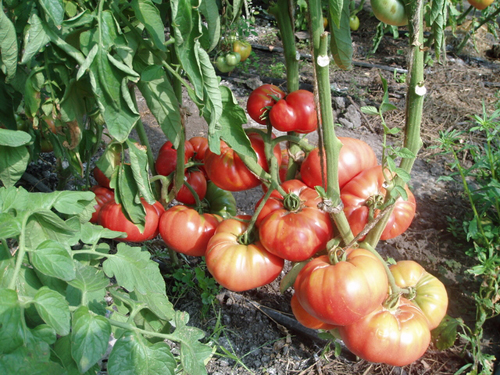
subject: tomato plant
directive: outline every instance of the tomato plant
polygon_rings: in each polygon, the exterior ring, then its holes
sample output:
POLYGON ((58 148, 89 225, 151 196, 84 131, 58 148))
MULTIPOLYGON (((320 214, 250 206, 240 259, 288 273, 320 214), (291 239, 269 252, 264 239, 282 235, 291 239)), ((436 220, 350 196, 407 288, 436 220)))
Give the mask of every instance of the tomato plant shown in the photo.
POLYGON ((448 297, 446 289, 443 283, 438 279, 426 271, 421 265, 414 261, 407 260, 405 261, 400 261, 390 267, 391 272, 395 279, 395 284, 401 288, 410 288, 412 292, 404 297, 417 305, 422 311, 428 320, 430 331, 438 326, 446 314, 448 303, 448 297))
POLYGON ((101 186, 93 186, 91 189, 94 193, 96 197, 95 198, 97 203, 94 207, 95 211, 92 214, 90 221, 92 223, 97 223, 101 207, 105 204, 110 201, 114 201, 114 192, 108 188, 101 186))
POLYGON ((249 116, 255 121, 260 124, 265 125, 267 122, 268 115, 270 108, 276 104, 276 102, 285 97, 285 92, 278 87, 274 85, 269 84, 265 84, 252 91, 247 100, 247 111, 249 116))
POLYGON ((290 93, 278 101, 272 106, 269 112, 269 119, 272 126, 277 130, 285 132, 309 133, 317 129, 318 122, 313 92, 305 90, 298 90, 290 93))
POLYGON ((469 4, 473 6, 475 8, 479 10, 483 10, 487 8, 488 6, 492 4, 494 0, 468 0, 469 4))
POLYGON ((250 55, 252 48, 251 44, 245 41, 239 40, 237 40, 233 42, 232 47, 233 52, 235 52, 239 54, 241 59, 239 60, 242 62, 246 60, 250 55))
POLYGON ((345 260, 340 260, 332 265, 328 256, 324 255, 314 259, 305 266, 299 273, 294 284, 295 292, 302 307, 310 314, 326 323, 336 325, 349 325, 359 320, 376 309, 387 297, 388 289, 388 281, 385 267, 376 256, 367 250, 360 248, 347 250, 345 260))
POLYGON ((385 23, 389 25, 398 26, 404 26, 408 24, 408 20, 403 3, 399 0, 372 0, 370 1, 373 13, 378 20, 385 23))
MULTIPOLYGON (((361 140, 349 137, 337 137, 343 143, 339 154, 338 171, 339 187, 341 188, 353 178, 363 171, 377 165, 377 158, 372 148, 365 142, 361 140)), ((323 186, 321 171, 321 163, 319 155, 319 149, 316 148, 309 153, 302 163, 300 171, 302 180, 310 187, 319 186, 323 186)), ((323 171, 326 181, 326 159, 323 155, 323 171)))
POLYGON ((181 253, 192 256, 204 256, 207 249, 207 245, 215 230, 222 218, 220 216, 207 213, 201 214, 191 208, 181 205, 177 205, 168 209, 161 217, 159 223, 159 232, 166 245, 170 248, 181 253))
POLYGON ((138 226, 126 218, 122 211, 122 205, 112 201, 110 201, 102 206, 98 218, 98 224, 106 228, 114 231, 125 232, 128 236, 121 238, 117 238, 117 241, 142 242, 154 238, 158 233, 159 212, 157 207, 154 206, 141 199, 143 205, 146 211, 145 224, 144 229, 142 233, 138 226))
POLYGON ((404 366, 413 362, 422 356, 428 348, 431 336, 426 317, 416 305, 405 299, 401 298, 397 307, 386 308, 379 304, 376 310, 354 323, 343 327, 339 327, 340 334, 348 349, 361 358, 371 362, 384 363, 395 366, 404 366))
POLYGON ((326 247, 327 242, 333 237, 333 224, 329 214, 319 209, 318 204, 322 201, 317 192, 298 180, 288 180, 280 186, 287 195, 283 197, 276 189, 272 192, 258 216, 256 224, 259 229, 259 236, 262 244, 270 252, 284 259, 292 261, 303 261, 326 247))
MULTIPOLYGON (((205 166, 205 170, 211 181, 223 190, 234 191, 241 191, 250 189, 259 186, 261 182, 258 177, 249 170, 241 159, 225 142, 221 141, 221 152, 219 155, 214 153, 208 149, 204 159, 205 166)), ((256 153, 258 163, 264 170, 269 171, 269 169, 264 148, 264 142, 259 134, 255 133, 248 134, 252 147, 256 153)), ((280 164, 281 161, 281 151, 279 145, 275 145, 274 154, 280 164)))
MULTIPOLYGON (((381 166, 376 166, 364 171, 354 178, 343 187, 341 191, 341 198, 344 205, 344 211, 353 232, 355 236, 362 231, 370 219, 378 215, 380 204, 385 200, 386 189, 383 187, 385 183, 385 178, 381 166)), ((403 200, 401 196, 396 200, 394 209, 380 238, 384 240, 396 237, 408 229, 415 215, 416 207, 416 202, 413 194, 405 185, 405 190, 408 196, 408 200, 403 200)))
POLYGON ((330 330, 336 328, 337 326, 325 323, 322 321, 316 318, 307 312, 301 305, 296 295, 294 294, 291 299, 291 305, 292 311, 297 321, 307 328, 316 329, 330 330))
POLYGON ((226 219, 220 223, 208 244, 207 251, 205 255, 206 264, 209 271, 219 284, 230 290, 238 292, 253 289, 267 284, 273 281, 282 271, 284 264, 284 260, 268 252, 258 240, 246 240, 241 236, 245 233, 248 226, 245 222, 235 219, 226 219))

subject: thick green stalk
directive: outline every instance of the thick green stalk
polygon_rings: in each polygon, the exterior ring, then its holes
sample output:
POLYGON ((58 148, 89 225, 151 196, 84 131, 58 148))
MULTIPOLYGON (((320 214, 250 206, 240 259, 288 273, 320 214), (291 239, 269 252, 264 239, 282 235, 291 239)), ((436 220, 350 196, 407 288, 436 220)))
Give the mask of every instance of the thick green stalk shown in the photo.
POLYGON ((323 149, 326 157, 327 185, 326 192, 327 198, 325 202, 327 207, 342 237, 344 243, 349 243, 354 237, 342 208, 338 176, 339 155, 342 144, 335 134, 334 121, 334 116, 332 108, 329 68, 328 45, 328 33, 324 33, 323 20, 320 0, 310 0, 309 5, 311 21, 311 30, 314 50, 313 55, 315 67, 319 107, 318 118, 321 125, 323 149))
MULTIPOLYGON (((404 147, 408 149, 416 156, 422 146, 422 141, 420 136, 422 115, 424 99, 426 90, 424 84, 424 54, 423 45, 424 41, 423 34, 423 0, 409 1, 405 4, 406 12, 410 15, 409 32, 411 41, 409 59, 409 73, 410 77, 406 105, 406 115, 404 147)), ((391 212, 388 212, 386 216, 381 220, 377 224, 371 232, 367 235, 366 240, 371 246, 376 247, 377 244, 390 216, 391 212)), ((416 158, 403 158, 399 166, 407 173, 410 174, 416 158)), ((394 182, 400 186, 404 186, 404 182, 401 178, 397 177, 394 182)), ((389 194, 386 195, 386 202, 389 198, 389 194)))

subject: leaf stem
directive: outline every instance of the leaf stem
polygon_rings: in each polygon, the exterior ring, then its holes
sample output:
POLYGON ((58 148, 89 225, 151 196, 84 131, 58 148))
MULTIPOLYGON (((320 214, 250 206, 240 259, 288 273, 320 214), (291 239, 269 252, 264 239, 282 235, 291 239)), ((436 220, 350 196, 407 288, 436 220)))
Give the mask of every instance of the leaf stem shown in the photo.
POLYGON ((17 256, 15 267, 12 275, 8 285, 8 289, 16 290, 16 284, 18 277, 20 271, 23 263, 26 252, 25 238, 26 236, 26 226, 30 216, 31 216, 32 212, 27 212, 23 218, 21 224, 21 231, 19 237, 19 245, 16 256, 17 256))

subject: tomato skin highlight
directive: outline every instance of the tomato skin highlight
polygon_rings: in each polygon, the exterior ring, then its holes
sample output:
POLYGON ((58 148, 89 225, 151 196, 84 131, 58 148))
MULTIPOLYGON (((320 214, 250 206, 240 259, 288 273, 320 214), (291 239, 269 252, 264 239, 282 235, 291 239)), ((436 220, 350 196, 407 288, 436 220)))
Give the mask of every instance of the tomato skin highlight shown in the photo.
POLYGON ((309 262, 299 273, 294 284, 295 293, 301 305, 309 314, 326 323, 341 326, 351 324, 359 320, 376 309, 387 297, 388 285, 387 275, 384 266, 377 257, 367 250, 360 248, 348 250, 346 260, 331 264, 327 255, 320 256, 309 262))
POLYGON ((291 299, 291 305, 292 311, 297 321, 307 328, 316 329, 331 330, 337 327, 334 325, 328 324, 316 318, 310 314, 301 306, 299 301, 296 295, 294 294, 291 299))
POLYGON ((265 84, 252 91, 248 98, 247 103, 247 111, 249 115, 253 120, 262 125, 266 125, 269 108, 275 105, 277 101, 276 99, 281 99, 285 97, 285 92, 278 87, 274 85, 270 84, 265 84))
POLYGON ((405 366, 415 361, 423 355, 429 346, 431 336, 427 319, 419 308, 408 300, 401 298, 399 305, 394 311, 389 311, 381 305, 374 311, 358 321, 350 325, 339 327, 339 331, 342 339, 349 350, 359 357, 371 362, 388 364, 394 366, 405 366))
POLYGON ((226 219, 220 223, 208 244, 205 257, 207 268, 217 282, 224 287, 235 292, 239 292, 253 289, 268 284, 276 279, 280 274, 283 269, 284 260, 268 252, 261 244, 258 240, 246 245, 239 243, 238 238, 246 231, 248 224, 244 222, 234 219, 226 219))
POLYGON ((161 217, 159 223, 159 233, 167 246, 177 252, 192 256, 201 256, 205 255, 208 243, 219 223, 223 219, 219 216, 206 213, 201 215, 194 209, 181 205, 170 207, 161 217))
MULTIPOLYGON (((241 191, 250 189, 259 186, 261 183, 260 179, 249 170, 239 156, 225 142, 221 141, 221 153, 218 155, 208 149, 206 153, 204 161, 205 165, 205 170, 210 180, 221 189, 229 191, 241 191)), ((257 155, 257 162, 264 170, 269 171, 268 164, 265 155, 264 142, 259 134, 253 133, 248 134, 252 147, 257 155)), ((281 161, 281 151, 278 144, 273 150, 279 164, 281 161)))
POLYGON ((257 218, 256 225, 259 229, 259 235, 262 245, 270 252, 284 259, 292 261, 301 261, 305 260, 326 247, 327 242, 333 237, 334 227, 329 214, 319 209, 318 204, 322 201, 316 191, 306 186, 301 180, 289 180, 281 185, 285 192, 297 196, 301 202, 300 208, 295 211, 290 211, 285 207, 284 198, 278 191, 274 190, 257 218))
MULTIPOLYGON (((365 142, 358 139, 347 137, 337 137, 343 144, 339 154, 338 174, 339 182, 339 187, 341 188, 357 175, 366 169, 370 168, 377 165, 377 158, 372 148, 365 142)), ((321 163, 319 153, 319 149, 317 147, 309 153, 302 163, 300 172, 302 180, 310 187, 323 186, 321 172, 321 163)), ((324 166, 323 170, 326 178, 326 157, 323 157, 324 166)))
POLYGON ((157 234, 159 218, 158 209, 141 198, 141 201, 146 211, 145 226, 142 234, 136 225, 127 219, 123 213, 121 204, 111 201, 102 206, 98 218, 98 224, 108 229, 127 233, 127 236, 123 238, 117 238, 116 241, 141 242, 154 238, 157 234))
POLYGON ((272 126, 279 131, 287 132, 294 131, 298 133, 305 134, 315 131, 317 128, 318 122, 314 98, 314 94, 312 92, 305 90, 296 90, 277 102, 269 111, 269 119, 272 126))
MULTIPOLYGON (((344 210, 352 231, 355 236, 361 232, 369 220, 369 207, 365 204, 369 198, 379 195, 385 198, 386 190, 382 187, 385 182, 381 166, 376 166, 362 172, 348 183, 341 190, 341 199, 344 205, 344 210)), ((396 201, 394 209, 381 236, 381 240, 387 240, 398 236, 407 230, 411 223, 415 215, 416 209, 416 202, 413 194, 406 185, 405 188, 408 198, 407 202, 400 197, 396 201)))
POLYGON ((400 261, 390 267, 391 272, 395 279, 396 285, 402 288, 415 288, 415 294, 414 298, 410 300, 420 308, 428 320, 429 324, 429 329, 432 330, 438 326, 446 314, 448 303, 448 297, 446 289, 443 283, 438 279, 426 271, 421 265, 414 261, 408 260, 404 261, 400 261))

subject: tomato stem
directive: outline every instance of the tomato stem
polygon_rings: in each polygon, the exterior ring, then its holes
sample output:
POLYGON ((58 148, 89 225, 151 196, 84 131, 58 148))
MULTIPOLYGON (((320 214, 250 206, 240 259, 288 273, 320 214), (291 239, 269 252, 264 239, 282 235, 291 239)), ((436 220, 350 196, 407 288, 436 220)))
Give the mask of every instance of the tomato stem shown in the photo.
POLYGON ((246 231, 246 232, 251 231, 253 231, 256 221, 259 215, 265 204, 269 198, 276 184, 275 182, 272 182, 267 191, 256 208, 254 213, 248 224, 246 231))
POLYGON ((281 136, 274 139, 272 141, 273 146, 284 141, 291 142, 299 146, 300 148, 306 152, 308 152, 312 151, 315 147, 314 145, 310 144, 306 138, 302 138, 298 136, 287 134, 288 135, 281 136))

